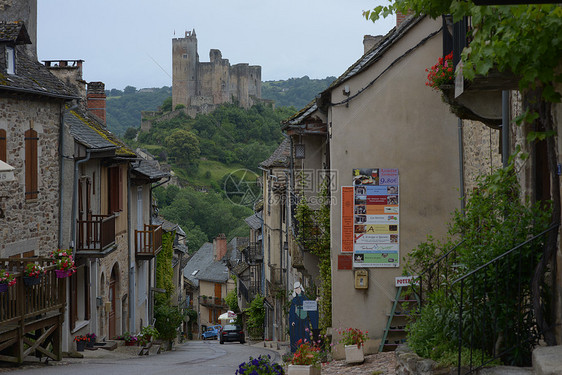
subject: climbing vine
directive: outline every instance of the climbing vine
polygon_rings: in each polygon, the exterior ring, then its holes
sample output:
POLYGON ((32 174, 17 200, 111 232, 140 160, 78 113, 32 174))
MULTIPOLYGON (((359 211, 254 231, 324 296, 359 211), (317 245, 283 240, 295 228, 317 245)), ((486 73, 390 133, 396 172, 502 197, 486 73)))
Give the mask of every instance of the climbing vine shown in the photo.
POLYGON ((173 242, 175 235, 175 231, 162 233, 162 249, 158 254, 156 258, 156 287, 165 290, 165 293, 159 293, 155 294, 155 301, 156 305, 168 304, 171 296, 174 291, 173 278, 173 269, 172 265, 173 251, 173 242))
POLYGON ((320 207, 318 210, 313 210, 309 207, 305 197, 301 198, 297 206, 295 216, 298 223, 298 230, 297 239, 302 246, 307 250, 318 257, 319 263, 319 272, 321 283, 319 297, 319 326, 323 331, 331 325, 332 312, 331 275, 330 236, 330 208, 329 191, 327 183, 322 185, 318 200, 320 207))

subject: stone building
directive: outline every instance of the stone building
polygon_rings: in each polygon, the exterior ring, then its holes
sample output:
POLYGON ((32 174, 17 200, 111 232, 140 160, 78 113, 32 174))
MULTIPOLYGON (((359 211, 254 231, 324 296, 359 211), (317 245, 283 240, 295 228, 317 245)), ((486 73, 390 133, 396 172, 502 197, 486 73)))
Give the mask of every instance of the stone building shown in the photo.
POLYGON ((188 115, 193 117, 199 113, 210 113, 219 105, 225 103, 237 103, 244 108, 249 108, 261 98, 261 66, 252 66, 246 63, 231 65, 228 59, 223 59, 220 50, 214 48, 210 52, 210 62, 200 62, 197 47, 197 40, 195 30, 185 32, 185 38, 172 38, 172 57, 173 79, 172 85, 173 109, 178 105, 185 105, 188 115))

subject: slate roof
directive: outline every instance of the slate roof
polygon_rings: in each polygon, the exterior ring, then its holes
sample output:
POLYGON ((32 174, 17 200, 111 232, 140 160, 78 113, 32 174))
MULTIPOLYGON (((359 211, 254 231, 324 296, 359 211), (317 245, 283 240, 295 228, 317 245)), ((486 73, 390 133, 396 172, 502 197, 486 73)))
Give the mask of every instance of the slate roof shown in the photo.
POLYGON ((229 274, 226 265, 221 261, 213 261, 213 243, 205 243, 188 261, 183 271, 183 275, 196 286, 199 286, 199 281, 201 280, 220 283, 224 283, 228 281, 229 274), (195 275, 192 274, 197 271, 195 275))
MULTIPOLYGON (((38 62, 35 58, 28 55, 23 48, 16 48, 15 69, 15 74, 6 74, 6 58, 0 59, 0 90, 18 92, 58 98, 70 100, 79 98, 79 95, 51 73, 44 65, 38 62)), ((5 44, 28 44, 31 42, 24 25, 22 22, 0 22, 0 45, 5 44)))
POLYGON ((263 222, 261 212, 252 215, 244 219, 245 221, 251 229, 256 230, 260 229, 262 225, 263 222))
POLYGON ((161 216, 158 216, 154 221, 156 225, 161 225, 163 230, 166 232, 176 231, 176 234, 180 235, 185 236, 186 234, 182 228, 177 223, 173 223, 165 219, 161 216))
POLYGON ((277 149, 273 152, 271 156, 260 164, 260 166, 265 168, 282 167, 288 167, 290 164, 290 141, 288 138, 284 138, 284 139, 277 149))
POLYGON ((77 141, 87 147, 96 150, 114 148, 116 156, 128 158, 137 158, 136 153, 132 150, 93 116, 89 116, 86 112, 79 110, 75 110, 65 117, 65 123, 70 124, 70 131, 77 141))
POLYGON ((132 169, 134 173, 140 174, 146 177, 151 180, 158 180, 162 178, 170 176, 169 172, 165 172, 160 169, 159 164, 156 160, 152 160, 140 159, 136 165, 134 165, 132 169))

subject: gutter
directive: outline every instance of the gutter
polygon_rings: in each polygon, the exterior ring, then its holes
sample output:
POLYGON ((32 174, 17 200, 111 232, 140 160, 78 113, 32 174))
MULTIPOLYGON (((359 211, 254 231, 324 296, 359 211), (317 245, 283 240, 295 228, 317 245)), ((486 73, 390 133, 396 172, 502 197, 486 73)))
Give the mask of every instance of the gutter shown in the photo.
POLYGON ((128 268, 129 280, 128 284, 129 302, 129 332, 135 332, 135 307, 136 303, 135 292, 135 266, 131 252, 132 252, 132 247, 131 234, 133 233, 131 225, 131 199, 132 201, 131 182, 130 184, 131 178, 130 167, 131 166, 127 165, 127 224, 129 236, 127 243, 128 243, 128 268))

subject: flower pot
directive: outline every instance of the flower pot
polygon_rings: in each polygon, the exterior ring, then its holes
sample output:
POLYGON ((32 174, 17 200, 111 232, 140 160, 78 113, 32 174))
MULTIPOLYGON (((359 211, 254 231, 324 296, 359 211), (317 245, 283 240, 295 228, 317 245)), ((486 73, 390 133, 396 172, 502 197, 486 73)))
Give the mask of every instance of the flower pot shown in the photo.
POLYGON ((363 363, 364 361, 364 354, 363 345, 360 345, 359 349, 357 345, 345 345, 346 363, 350 364, 357 363, 363 363))
POLYGON ((94 348, 94 345, 96 341, 95 339, 91 339, 87 341, 86 342, 86 348, 94 348))
POLYGON ((59 278, 64 278, 68 277, 72 274, 71 271, 67 270, 60 270, 56 269, 55 272, 56 277, 59 278))
POLYGON ((29 286, 38 285, 41 281, 41 276, 36 277, 32 276, 24 276, 23 279, 24 285, 29 286))
POLYGON ((136 344, 137 343, 133 341, 127 342, 126 340, 125 345, 126 346, 135 346, 136 344))
POLYGON ((321 369, 320 367, 316 367, 312 365, 288 365, 288 375, 320 375, 321 373, 321 369))
POLYGON ((2 292, 6 292, 8 289, 8 284, 2 284, 4 283, 0 284, 0 293, 2 292))
POLYGON ((83 352, 85 348, 86 344, 86 341, 77 341, 76 344, 76 350, 79 352, 83 352))

